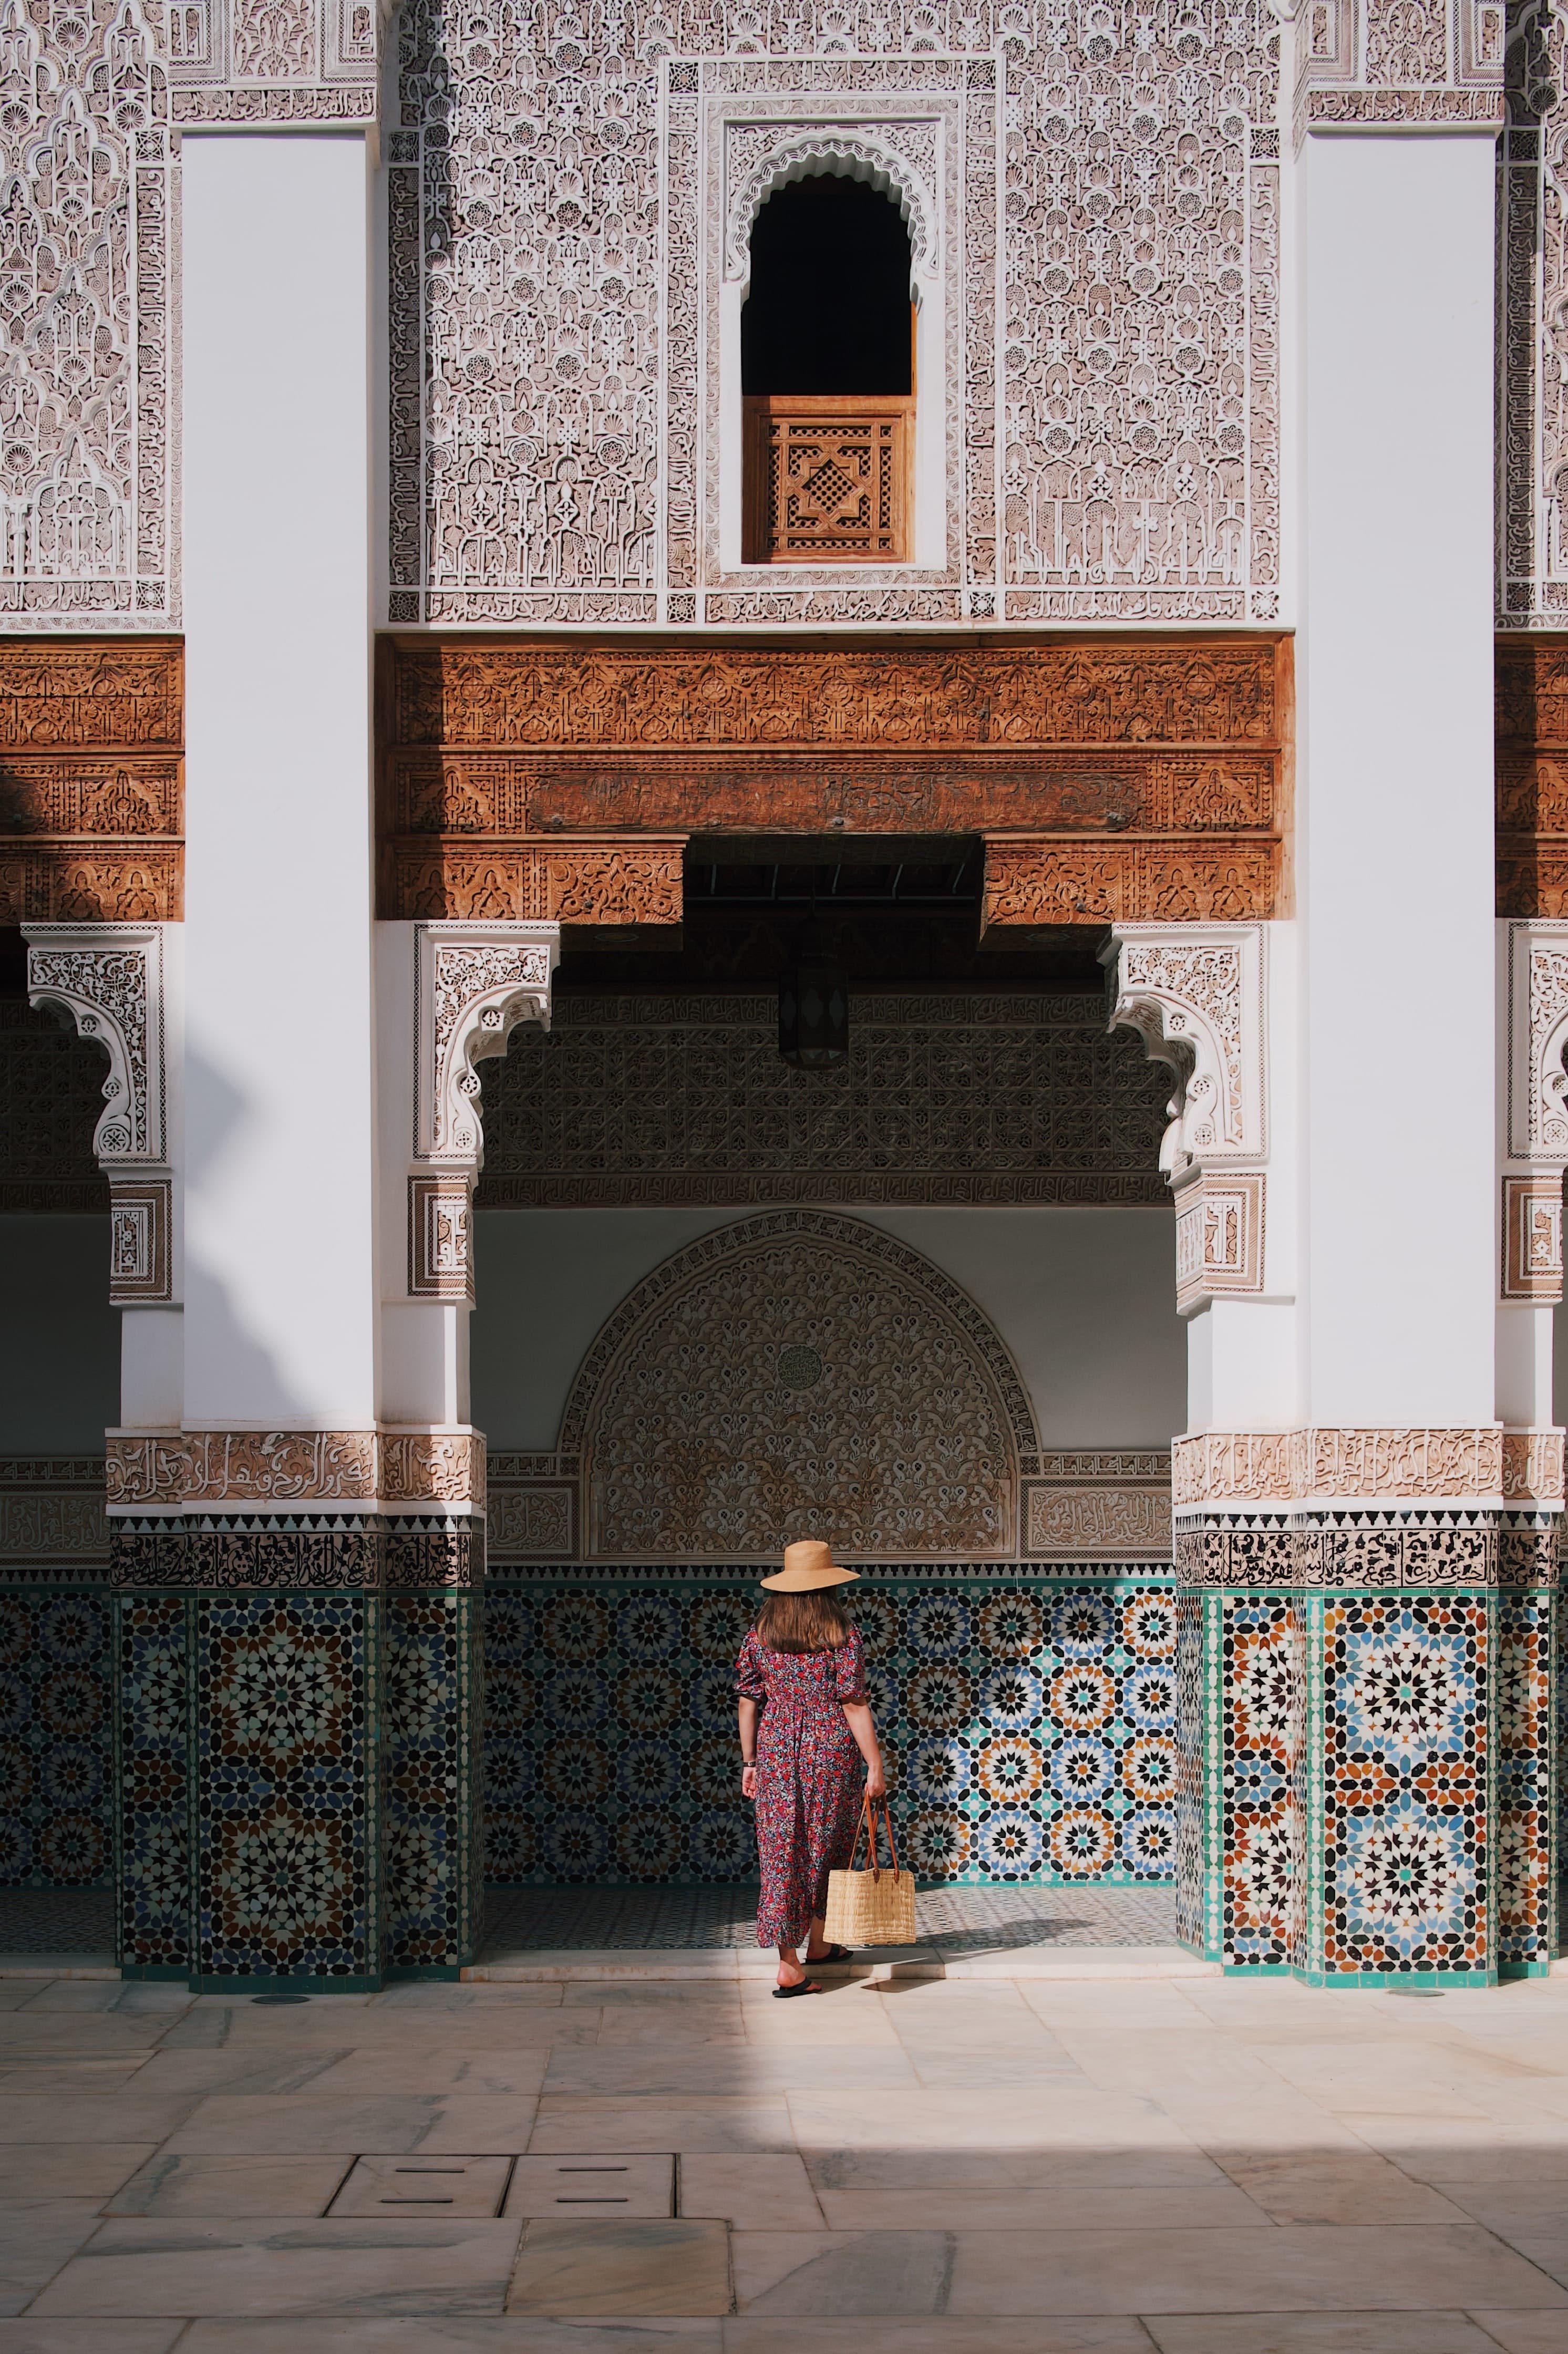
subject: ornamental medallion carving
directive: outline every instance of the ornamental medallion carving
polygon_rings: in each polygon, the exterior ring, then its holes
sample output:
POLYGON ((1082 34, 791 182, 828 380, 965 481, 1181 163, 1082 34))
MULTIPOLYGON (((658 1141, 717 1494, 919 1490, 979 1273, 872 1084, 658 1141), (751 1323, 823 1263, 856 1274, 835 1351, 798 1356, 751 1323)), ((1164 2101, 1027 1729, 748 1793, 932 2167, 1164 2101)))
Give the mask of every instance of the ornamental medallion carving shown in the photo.
POLYGON ((596 1341, 575 1382, 562 1425, 561 1448, 585 1456, 590 1559, 763 1561, 797 1536, 823 1534, 855 1560, 1011 1558, 1016 1547, 1019 1459, 1037 1450, 1032 1413, 1018 1373, 989 1319, 928 1260, 871 1226, 820 1213, 785 1210, 725 1227, 667 1261, 634 1289, 596 1341))

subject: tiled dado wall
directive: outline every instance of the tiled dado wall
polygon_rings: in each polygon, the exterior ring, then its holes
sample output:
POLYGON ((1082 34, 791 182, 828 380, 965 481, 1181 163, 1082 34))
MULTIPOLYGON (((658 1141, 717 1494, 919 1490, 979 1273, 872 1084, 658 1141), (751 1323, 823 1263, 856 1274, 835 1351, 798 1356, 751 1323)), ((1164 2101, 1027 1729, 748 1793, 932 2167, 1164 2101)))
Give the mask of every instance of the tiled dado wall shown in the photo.
MULTIPOLYGON (((867 1649, 872 1706, 895 1772, 895 1819, 904 1858, 927 1881, 967 1883, 1165 1882, 1172 1876, 1175 1845, 1175 1588, 1150 1565, 1097 1564, 1092 1578, 1045 1577, 990 1564, 869 1570, 850 1597, 867 1649)), ((486 1878, 495 1884, 734 1881, 757 1871, 749 1809, 739 1799, 734 1662, 759 1596, 755 1566, 691 1572, 544 1564, 497 1569, 488 1582, 484 1632, 486 1878)))
POLYGON ((1554 1588, 1367 1594, 1181 1591, 1177 1638, 1181 1762, 1177 1810, 1179 1919, 1183 1939, 1233 1967, 1291 1965, 1311 1979, 1545 1969, 1556 1949, 1556 1892, 1552 1885, 1554 1588), (1205 1689, 1221 1705, 1205 1711, 1205 1689))
POLYGON ((102 1458, 0 1458, 0 1886, 76 1889, 108 1885, 113 1879, 111 1638, 102 1458))

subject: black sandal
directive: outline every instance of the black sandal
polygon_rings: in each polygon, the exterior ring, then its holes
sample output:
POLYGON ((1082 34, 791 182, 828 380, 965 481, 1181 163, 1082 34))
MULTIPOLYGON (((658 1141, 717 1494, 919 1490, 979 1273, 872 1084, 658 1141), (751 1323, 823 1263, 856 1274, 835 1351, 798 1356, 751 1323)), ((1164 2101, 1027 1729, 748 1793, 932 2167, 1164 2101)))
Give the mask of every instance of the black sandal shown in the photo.
POLYGON ((808 1956, 806 1966, 810 1967, 829 1966, 846 1961, 851 1958, 852 1949, 841 1945, 834 1944, 828 1946, 824 1954, 817 1956, 808 1956))
POLYGON ((821 1993, 822 1989, 816 1983, 807 1978, 792 1986, 776 1986, 773 1991, 775 1999, 787 1999, 805 1995, 821 1993))

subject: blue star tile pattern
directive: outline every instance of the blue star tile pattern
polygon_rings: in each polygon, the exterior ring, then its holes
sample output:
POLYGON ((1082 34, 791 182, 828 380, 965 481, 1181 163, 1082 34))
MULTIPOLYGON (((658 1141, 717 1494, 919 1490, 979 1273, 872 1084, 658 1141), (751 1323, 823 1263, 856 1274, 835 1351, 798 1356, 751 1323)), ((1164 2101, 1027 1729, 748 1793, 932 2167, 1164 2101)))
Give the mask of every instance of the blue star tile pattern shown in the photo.
POLYGON ((111 1883, 113 1870, 113 1806, 111 1782, 111 1604, 105 1589, 10 1586, 0 1589, 0 1885, 42 1889, 104 1887, 111 1883))
MULTIPOLYGON (((1176 1594, 1147 1572, 1071 1583, 974 1570, 904 1574, 877 1571, 852 1596, 868 1655, 868 1691, 896 1775, 895 1810, 903 1857, 925 1882, 976 1884, 1170 1882, 1174 1870, 1179 1762, 1175 1728, 1176 1594)), ((485 1876, 499 1884, 744 1881, 757 1871, 750 1812, 739 1798, 733 1664, 758 1599, 754 1572, 606 1574, 565 1566, 495 1575, 486 1592, 485 1876)))

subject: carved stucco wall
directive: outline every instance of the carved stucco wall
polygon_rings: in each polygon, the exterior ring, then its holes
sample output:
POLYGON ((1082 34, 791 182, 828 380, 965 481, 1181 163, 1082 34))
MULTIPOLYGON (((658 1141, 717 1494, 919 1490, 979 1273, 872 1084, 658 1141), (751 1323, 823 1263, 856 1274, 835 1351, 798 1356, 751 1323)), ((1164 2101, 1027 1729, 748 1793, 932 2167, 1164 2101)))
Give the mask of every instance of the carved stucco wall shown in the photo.
POLYGON ((989 1319, 929 1261, 874 1226, 814 1211, 783 1210, 736 1224, 687 1246, 637 1286, 590 1349, 568 1401, 560 1433, 561 1454, 583 1458, 589 1557, 609 1561, 739 1561, 770 1558, 795 1537, 824 1535, 855 1560, 1006 1559, 1015 1554, 1020 1471, 1033 1469, 1038 1444, 1031 1408, 1017 1370, 989 1319))
MULTIPOLYGON (((527 16, 493 4, 461 12, 413 0, 400 21, 399 124, 388 127, 391 295, 391 620, 395 623, 857 620, 1271 620, 1277 614, 1277 29, 1262 0, 1169 0, 1125 19, 1086 0, 1055 7, 1017 0, 868 0, 708 10, 677 1, 629 11, 598 1, 527 16), (709 292, 737 199, 709 143, 715 114, 749 101, 787 136, 851 120, 891 145, 911 114, 909 174, 935 183, 940 237, 965 257, 949 339, 949 384, 962 383, 949 482, 950 565, 939 574, 718 586, 706 504, 715 328, 709 292)), ((735 173, 756 175, 756 138, 732 141, 735 173)))
POLYGON ((158 629, 177 619, 175 506, 170 475, 170 264, 177 174, 171 158, 163 10, 143 13, 139 0, 7 0, 0 14, 0 628, 158 629))
MULTIPOLYGON (((414 0, 402 15, 395 119, 384 124, 390 220, 390 620, 568 624, 804 620, 1269 620, 1278 615, 1278 27, 1263 1, 1171 0, 1126 20, 1087 0, 787 1, 706 13, 685 1, 520 15, 490 1, 461 15, 414 0), (948 484, 955 535, 939 575, 721 585, 712 547, 710 259, 718 269, 758 140, 741 137, 715 180, 703 141, 713 106, 748 99, 792 126, 856 116, 874 137, 912 110, 905 162, 939 185, 936 233, 963 259, 950 353, 959 398, 948 484)), ((178 126, 373 121, 380 11, 357 0, 196 0, 167 12, 131 0, 7 0, 0 12, 0 151, 6 259, 0 330, 0 625, 12 631, 152 630, 178 625, 178 126)), ((1568 425, 1565 34, 1546 0, 1531 0, 1511 21, 1501 186, 1499 609, 1506 627, 1562 627, 1568 613, 1568 425)), ((1497 110, 1501 12, 1492 0, 1322 0, 1295 12, 1299 122, 1484 122, 1497 110)))
POLYGON ((1568 628, 1568 26, 1548 0, 1529 0, 1511 16, 1507 61, 1508 128, 1499 145, 1499 606, 1500 626, 1516 629, 1568 628))

